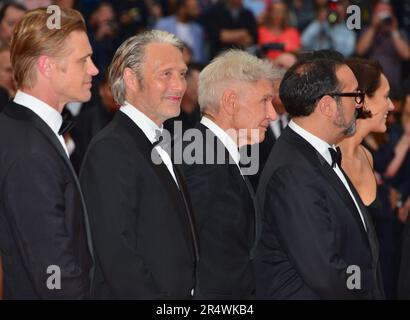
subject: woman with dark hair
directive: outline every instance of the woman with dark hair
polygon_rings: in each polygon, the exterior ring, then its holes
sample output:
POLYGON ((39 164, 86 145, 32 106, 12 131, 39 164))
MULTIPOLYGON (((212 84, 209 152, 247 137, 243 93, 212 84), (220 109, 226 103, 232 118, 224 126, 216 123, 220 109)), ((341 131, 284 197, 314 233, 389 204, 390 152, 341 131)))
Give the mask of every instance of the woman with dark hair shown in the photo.
POLYGON ((358 110, 356 128, 355 134, 343 140, 339 146, 342 152, 342 167, 353 183, 365 205, 369 206, 373 204, 376 199, 376 193, 377 185, 373 169, 373 158, 371 152, 362 145, 363 140, 372 132, 383 132, 387 131, 386 122, 388 112, 393 110, 394 107, 389 97, 390 86, 379 63, 374 61, 356 58, 347 59, 347 65, 351 68, 357 79, 359 86, 359 90, 365 93, 363 108, 358 110))
POLYGON ((297 29, 289 26, 288 8, 285 2, 280 0, 274 0, 267 7, 266 19, 264 25, 260 26, 258 30, 258 44, 269 59, 274 60, 280 56, 284 52, 289 52, 296 53, 300 48, 300 35, 297 29))
MULTIPOLYGON (((345 139, 339 144, 342 154, 342 168, 349 178, 358 192, 369 213, 375 222, 376 231, 380 242, 380 260, 383 279, 385 283, 386 298, 392 298, 391 294, 394 290, 390 285, 395 280, 390 280, 394 277, 391 263, 393 259, 389 258, 387 252, 392 249, 392 235, 385 232, 386 224, 384 222, 386 208, 381 204, 386 202, 386 192, 382 192, 378 194, 378 185, 380 185, 380 176, 375 172, 373 162, 373 156, 370 150, 363 145, 365 139, 369 134, 384 132, 387 130, 386 121, 388 113, 394 109, 394 107, 389 97, 390 86, 381 66, 377 61, 368 60, 356 58, 347 59, 347 64, 352 70, 356 77, 360 90, 365 93, 365 97, 363 107, 358 110, 356 126, 356 132, 351 136, 345 139), (386 287, 386 282, 390 283, 386 287)), ((391 218, 390 225, 394 224, 391 218)), ((390 211, 389 216, 393 217, 390 211)))

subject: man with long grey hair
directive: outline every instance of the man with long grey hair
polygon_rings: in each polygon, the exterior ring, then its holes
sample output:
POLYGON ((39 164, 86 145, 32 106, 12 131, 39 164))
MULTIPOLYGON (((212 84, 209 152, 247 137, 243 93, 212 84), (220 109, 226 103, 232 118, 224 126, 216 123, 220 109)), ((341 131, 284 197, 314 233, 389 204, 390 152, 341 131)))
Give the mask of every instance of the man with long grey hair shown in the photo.
POLYGON ((203 116, 196 128, 201 134, 202 141, 206 141, 200 150, 196 149, 195 160, 192 164, 185 161, 183 167, 192 201, 201 249, 201 256, 197 271, 198 279, 195 297, 201 299, 249 299, 254 297, 255 287, 252 266, 252 251, 256 244, 258 219, 254 193, 247 177, 243 175, 239 165, 240 155, 237 148, 250 144, 262 142, 269 123, 277 117, 272 105, 273 91, 273 82, 276 76, 271 64, 241 50, 229 50, 219 55, 199 74, 199 102, 203 116), (216 154, 212 154, 216 149, 216 154))
POLYGON ((121 107, 112 121, 91 142, 80 173, 80 180, 89 212, 91 229, 94 236, 96 263, 96 285, 94 289, 94 298, 127 299, 189 299, 193 294, 195 261, 199 258, 189 198, 182 177, 172 163, 169 154, 156 142, 164 121, 179 114, 181 100, 186 88, 185 74, 187 69, 182 57, 182 42, 173 35, 163 31, 153 30, 136 35, 125 41, 118 49, 109 68, 109 76, 114 98, 121 107), (153 162, 152 154, 163 161, 158 165, 153 162))

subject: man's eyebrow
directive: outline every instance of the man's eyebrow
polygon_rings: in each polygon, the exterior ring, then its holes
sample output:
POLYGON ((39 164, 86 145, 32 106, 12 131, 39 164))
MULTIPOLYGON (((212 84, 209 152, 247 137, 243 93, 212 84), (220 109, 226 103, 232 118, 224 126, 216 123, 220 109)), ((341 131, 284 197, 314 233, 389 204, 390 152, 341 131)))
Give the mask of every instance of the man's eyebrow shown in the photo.
POLYGON ((172 67, 166 67, 162 68, 158 67, 159 68, 154 69, 154 72, 162 72, 176 70, 179 72, 184 71, 182 72, 187 72, 188 70, 188 68, 184 67, 179 69, 172 67))
POLYGON ((89 53, 79 58, 78 60, 81 60, 85 58, 90 57, 92 56, 93 52, 92 52, 90 53, 89 53))
POLYGON ((273 96, 275 95, 271 94, 266 94, 262 97, 261 101, 262 100, 269 98, 273 99, 273 96))

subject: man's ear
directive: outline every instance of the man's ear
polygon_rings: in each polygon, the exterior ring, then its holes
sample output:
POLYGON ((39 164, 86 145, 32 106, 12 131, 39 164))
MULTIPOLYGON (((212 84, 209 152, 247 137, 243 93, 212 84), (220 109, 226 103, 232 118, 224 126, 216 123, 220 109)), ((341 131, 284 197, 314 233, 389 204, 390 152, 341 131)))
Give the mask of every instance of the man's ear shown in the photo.
POLYGON ((222 107, 225 111, 227 114, 232 115, 234 114, 238 105, 238 94, 234 91, 236 90, 229 89, 225 90, 222 96, 222 107))
POLYGON ((123 79, 126 86, 131 88, 135 90, 140 90, 140 84, 134 71, 128 67, 124 69, 123 75, 123 79))
POLYGON ((332 118, 334 115, 336 108, 336 100, 331 97, 326 95, 320 99, 318 103, 317 108, 319 108, 320 113, 329 118, 332 118))
POLYGON ((50 78, 53 67, 55 67, 56 62, 51 59, 50 57, 43 55, 42 55, 37 58, 36 64, 38 72, 47 78, 50 78))

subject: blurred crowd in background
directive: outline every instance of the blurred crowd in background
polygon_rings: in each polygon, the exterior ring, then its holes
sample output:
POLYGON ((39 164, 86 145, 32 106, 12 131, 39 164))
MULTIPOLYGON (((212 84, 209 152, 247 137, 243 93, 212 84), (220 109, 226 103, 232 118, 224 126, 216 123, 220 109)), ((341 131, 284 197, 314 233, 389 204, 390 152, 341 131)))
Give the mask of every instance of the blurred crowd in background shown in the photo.
MULTIPOLYGON (((271 60, 275 67, 284 71, 296 62, 300 53, 320 49, 334 49, 348 57, 356 56, 378 60, 382 66, 391 86, 390 97, 396 108, 387 116, 388 129, 386 133, 371 134, 365 140, 365 144, 372 152, 375 160, 374 165, 378 178, 379 192, 384 208, 382 216, 374 217, 379 236, 386 294, 389 299, 395 297, 400 251, 401 228, 410 210, 410 50, 409 42, 410 28, 410 0, 395 1, 347 0, 192 0, 122 0, 118 1, 80 0, 63 0, 59 1, 41 0, 23 0, 10 2, 0 1, 0 110, 16 92, 10 60, 9 43, 13 29, 26 10, 52 5, 76 8, 83 14, 88 27, 89 38, 93 49, 93 60, 100 72, 94 80, 92 101, 84 104, 74 103, 67 105, 64 116, 75 118, 78 125, 65 138, 74 166, 78 171, 88 144, 92 137, 111 120, 119 106, 114 102, 107 79, 106 71, 117 48, 125 39, 144 30, 161 29, 176 34, 185 44, 184 58, 189 68, 187 76, 187 90, 181 105, 181 113, 178 119, 182 121, 183 130, 193 127, 200 118, 197 96, 197 84, 199 72, 219 51, 230 47, 241 48, 257 55, 271 60), (350 16, 349 5, 357 5, 360 10, 360 28, 350 30, 346 22, 350 16)), ((287 115, 280 102, 277 87, 275 91, 274 105, 280 115, 287 115)), ((175 119, 170 119, 165 126, 172 131, 175 119)))

